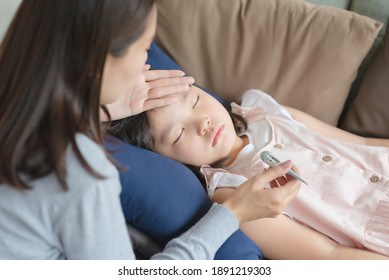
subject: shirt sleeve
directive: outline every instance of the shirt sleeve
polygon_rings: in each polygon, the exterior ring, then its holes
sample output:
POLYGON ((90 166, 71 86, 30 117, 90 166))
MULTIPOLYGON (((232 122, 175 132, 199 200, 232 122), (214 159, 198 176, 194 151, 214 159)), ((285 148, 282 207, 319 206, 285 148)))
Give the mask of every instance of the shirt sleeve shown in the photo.
POLYGON ((177 238, 174 239, 168 243, 163 251, 153 256, 152 259, 157 260, 172 260, 177 259, 181 260, 190 259, 213 259, 216 252, 227 239, 239 228, 239 224, 234 214, 229 209, 222 205, 215 203, 206 215, 190 229, 177 238))
POLYGON ((247 180, 247 178, 243 176, 236 174, 231 173, 221 168, 213 168, 208 165, 202 165, 199 171, 203 174, 206 181, 207 191, 209 197, 212 198, 217 187, 233 187, 237 188, 247 180))
POLYGON ((64 255, 68 259, 135 259, 135 257, 130 240, 120 202, 119 195, 121 189, 119 179, 115 177, 111 177, 101 180, 96 179, 93 185, 89 184, 82 187, 82 191, 79 191, 80 195, 76 196, 63 214, 57 230, 64 255))
POLYGON ((251 123, 263 119, 267 115, 278 116, 283 117, 288 119, 292 119, 292 118, 288 111, 269 95, 259 90, 254 89, 250 89, 243 94, 242 99, 241 105, 234 103, 231 104, 232 110, 235 113, 240 115, 245 118, 248 123, 251 123))

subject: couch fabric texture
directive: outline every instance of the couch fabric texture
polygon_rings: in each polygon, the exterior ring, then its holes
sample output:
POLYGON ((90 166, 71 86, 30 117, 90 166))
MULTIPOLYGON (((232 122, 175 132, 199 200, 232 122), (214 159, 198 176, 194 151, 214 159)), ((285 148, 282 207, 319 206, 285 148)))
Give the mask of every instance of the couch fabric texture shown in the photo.
POLYGON ((389 38, 388 27, 387 25, 386 33, 382 43, 374 57, 365 74, 355 100, 351 104, 351 106, 342 124, 342 128, 355 133, 374 137, 389 138, 389 52, 389 38))
MULTIPOLYGON (((160 46, 177 61, 188 74, 194 76, 198 83, 215 92, 229 101, 239 101, 244 91, 250 88, 258 88, 272 95, 278 102, 304 111, 332 125, 337 125, 348 104, 360 89, 354 85, 361 82, 363 77, 357 78, 358 72, 364 72, 368 61, 373 56, 385 30, 381 21, 363 15, 374 16, 379 19, 385 18, 389 13, 389 1, 309 1, 324 5, 318 5, 301 0, 211 0, 160 0, 157 39, 160 46), (349 9, 360 12, 352 12, 345 9, 349 9)), ((362 133, 357 128, 356 133, 362 133)))

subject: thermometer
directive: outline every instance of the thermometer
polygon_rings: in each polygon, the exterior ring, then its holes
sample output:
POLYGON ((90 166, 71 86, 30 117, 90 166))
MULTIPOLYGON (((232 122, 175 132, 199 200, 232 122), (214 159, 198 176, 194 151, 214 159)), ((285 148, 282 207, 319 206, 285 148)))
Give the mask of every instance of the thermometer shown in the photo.
MULTIPOLYGON (((267 164, 272 167, 279 165, 281 163, 278 159, 271 155, 272 154, 268 151, 263 151, 260 156, 263 161, 267 164)), ((307 182, 298 175, 292 170, 290 170, 286 173, 288 174, 296 179, 297 179, 306 185, 308 185, 307 182)))

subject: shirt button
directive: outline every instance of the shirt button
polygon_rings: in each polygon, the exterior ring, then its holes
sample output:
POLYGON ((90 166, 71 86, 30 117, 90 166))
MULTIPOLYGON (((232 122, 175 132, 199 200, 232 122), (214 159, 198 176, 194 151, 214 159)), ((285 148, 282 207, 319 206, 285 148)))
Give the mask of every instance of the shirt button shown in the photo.
POLYGON ((275 148, 280 149, 283 147, 279 144, 275 144, 274 147, 275 148))
POLYGON ((332 160, 332 156, 328 155, 326 155, 322 157, 322 160, 326 162, 328 162, 332 160))
POLYGON ((379 181, 379 177, 374 175, 370 177, 370 181, 373 183, 377 183, 379 181))

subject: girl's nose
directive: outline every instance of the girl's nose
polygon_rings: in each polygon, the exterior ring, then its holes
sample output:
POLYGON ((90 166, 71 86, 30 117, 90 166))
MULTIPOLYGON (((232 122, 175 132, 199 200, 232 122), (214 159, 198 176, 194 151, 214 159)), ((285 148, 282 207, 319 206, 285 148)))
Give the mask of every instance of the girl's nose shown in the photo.
POLYGON ((205 118, 200 121, 199 130, 199 134, 201 135, 205 135, 210 128, 211 122, 212 121, 208 118, 205 118))

